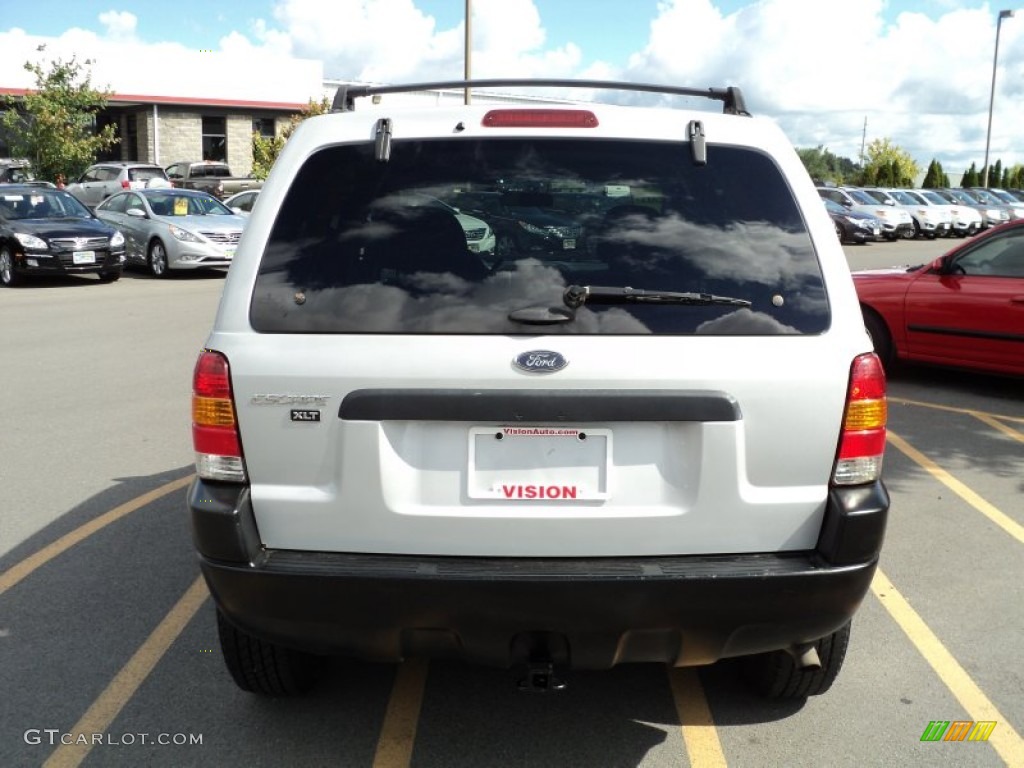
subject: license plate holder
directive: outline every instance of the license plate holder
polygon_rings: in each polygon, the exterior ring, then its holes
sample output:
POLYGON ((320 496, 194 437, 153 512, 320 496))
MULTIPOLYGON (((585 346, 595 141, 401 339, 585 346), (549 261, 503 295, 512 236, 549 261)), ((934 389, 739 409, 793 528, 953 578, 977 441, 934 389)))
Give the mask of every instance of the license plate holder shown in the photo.
POLYGON ((72 260, 74 265, 96 264, 96 256, 95 251, 74 251, 72 254, 72 260))
POLYGON ((571 503, 581 501, 605 500, 610 498, 610 464, 612 444, 612 430, 576 427, 520 426, 472 426, 469 431, 467 489, 468 498, 521 502, 571 503))

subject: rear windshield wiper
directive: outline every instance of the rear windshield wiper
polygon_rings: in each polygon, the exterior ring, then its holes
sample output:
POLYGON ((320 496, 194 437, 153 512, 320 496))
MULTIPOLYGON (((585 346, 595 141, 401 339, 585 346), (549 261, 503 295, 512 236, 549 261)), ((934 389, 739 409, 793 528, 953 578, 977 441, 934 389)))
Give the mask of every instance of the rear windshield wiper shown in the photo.
POLYGON ((720 305, 742 307, 751 307, 751 302, 743 299, 698 292, 678 292, 638 289, 629 287, 587 286, 569 285, 563 292, 563 301, 567 307, 574 309, 586 303, 601 304, 641 303, 687 305, 699 306, 720 305))
POLYGON ((743 299, 698 292, 677 292, 637 289, 629 287, 586 286, 570 285, 563 292, 564 307, 550 306, 531 306, 515 310, 507 316, 514 322, 532 325, 551 325, 575 321, 575 310, 585 304, 628 304, 633 303, 700 306, 718 305, 722 306, 751 307, 751 302, 743 299))

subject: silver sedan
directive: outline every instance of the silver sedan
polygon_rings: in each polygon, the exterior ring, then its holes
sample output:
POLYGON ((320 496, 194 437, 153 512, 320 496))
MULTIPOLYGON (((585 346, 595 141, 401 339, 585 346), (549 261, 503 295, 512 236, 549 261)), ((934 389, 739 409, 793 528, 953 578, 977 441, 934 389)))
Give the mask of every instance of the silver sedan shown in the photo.
POLYGON ((154 276, 163 277, 172 269, 193 269, 230 266, 246 220, 209 194, 197 191, 165 188, 127 191, 113 195, 95 209, 96 215, 121 231, 125 238, 127 264, 145 266, 154 276))

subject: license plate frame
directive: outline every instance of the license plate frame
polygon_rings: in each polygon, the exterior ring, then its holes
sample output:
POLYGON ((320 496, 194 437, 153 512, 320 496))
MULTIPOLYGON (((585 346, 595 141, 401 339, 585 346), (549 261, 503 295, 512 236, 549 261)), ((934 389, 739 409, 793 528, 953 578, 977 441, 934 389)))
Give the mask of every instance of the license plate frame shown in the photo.
POLYGON ((96 252, 91 250, 87 251, 72 251, 72 263, 75 265, 88 265, 96 263, 96 252))
POLYGON ((567 504, 608 500, 611 496, 612 430, 567 426, 500 425, 496 426, 473 426, 468 431, 468 454, 466 492, 470 499, 525 503, 537 502, 567 504))

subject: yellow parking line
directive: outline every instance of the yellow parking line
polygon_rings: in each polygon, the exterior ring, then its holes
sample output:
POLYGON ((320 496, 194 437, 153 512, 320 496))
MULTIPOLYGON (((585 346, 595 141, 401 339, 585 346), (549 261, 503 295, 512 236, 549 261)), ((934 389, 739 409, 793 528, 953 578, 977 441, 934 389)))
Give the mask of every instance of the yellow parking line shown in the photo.
POLYGON ((694 768, 721 768, 727 764, 712 716, 696 671, 692 668, 669 668, 670 683, 690 766, 694 768))
POLYGON ((997 725, 988 740, 1008 766, 1024 766, 1024 741, 1012 726, 987 697, 880 569, 875 572, 871 587, 872 591, 881 603, 974 721, 996 721, 997 725))
POLYGON ((170 482, 126 502, 82 525, 30 556, 19 562, 0 575, 0 595, 30 575, 36 570, 69 549, 108 525, 152 502, 188 485, 192 479, 191 475, 170 482))
POLYGON ((944 470, 926 456, 890 430, 888 434, 889 442, 943 484, 1019 542, 1024 544, 1024 527, 1012 519, 963 483, 944 470))
POLYGON ((1003 433, 1007 436, 1019 442, 1024 442, 1024 434, 1002 423, 995 418, 988 414, 977 412, 972 412, 971 415, 991 427, 1003 433))
POLYGON ((983 416, 987 416, 991 418, 1018 423, 1024 423, 1024 417, 996 414, 964 408, 902 398, 889 396, 888 403, 922 407, 931 409, 963 414, 978 417, 983 416))
POLYGON ((389 702, 381 728, 372 768, 402 768, 410 766, 429 664, 422 659, 412 659, 404 662, 398 667, 389 702))
MULTIPOLYGON (((74 736, 82 734, 88 735, 105 732, 198 610, 209 594, 202 576, 199 576, 180 599, 69 732, 74 736)), ((75 768, 85 759, 92 747, 92 743, 80 744, 75 743, 60 746, 44 764, 44 768, 75 768)), ((92 742, 91 735, 83 741, 92 742)))

